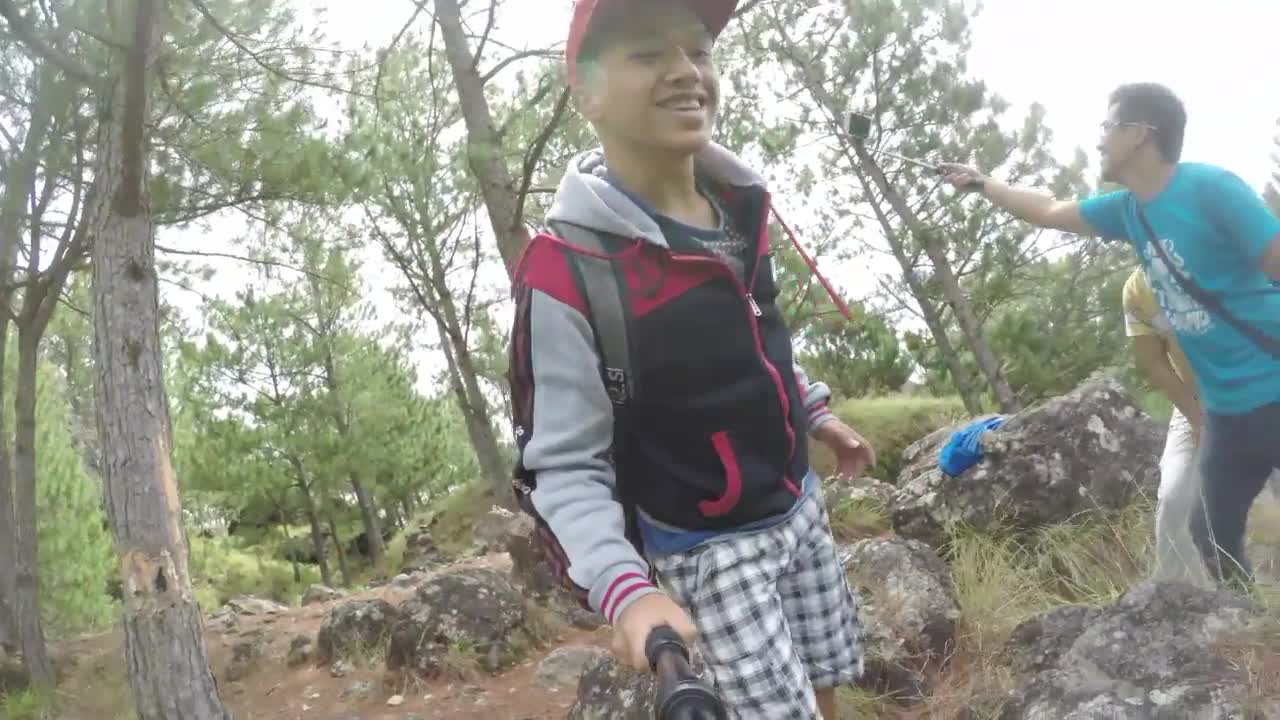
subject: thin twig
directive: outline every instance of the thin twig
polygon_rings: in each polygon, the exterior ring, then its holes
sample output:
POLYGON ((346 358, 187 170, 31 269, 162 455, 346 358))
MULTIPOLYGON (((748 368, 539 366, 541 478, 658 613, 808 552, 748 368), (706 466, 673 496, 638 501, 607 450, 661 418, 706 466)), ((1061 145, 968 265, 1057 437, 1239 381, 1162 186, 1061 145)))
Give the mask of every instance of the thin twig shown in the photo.
POLYGON ((229 259, 252 264, 275 267, 291 270, 299 273, 336 284, 336 281, 321 273, 316 272, 284 262, 268 259, 259 259, 228 253, 212 251, 204 251, 182 250, 161 245, 157 243, 155 247, 157 252, 173 255, 218 258, 229 259))
POLYGON ((22 15, 12 0, 0 0, 0 15, 6 19, 13 34, 34 52, 57 66, 70 78, 82 84, 92 87, 98 85, 98 80, 86 67, 58 48, 48 43, 37 34, 33 26, 22 15))
POLYGON ((488 71, 481 76, 481 83, 486 84, 499 74, 503 70, 512 64, 521 60, 535 57, 550 58, 558 57, 558 53, 554 51, 545 49, 540 49, 536 50, 528 50, 515 53, 505 58, 488 71))
POLYGON ((533 178, 533 174, 551 136, 559 125, 568 105, 570 98, 570 89, 565 88, 558 99, 550 119, 531 145, 523 163, 521 185, 517 194, 515 211, 513 217, 519 223, 523 216, 525 201, 529 194, 533 178))
MULTIPOLYGON (((288 81, 317 88, 324 89, 367 99, 376 99, 374 96, 351 89, 343 88, 323 82, 297 77, 277 67, 263 59, 261 55, 247 46, 228 28, 224 25, 212 14, 204 0, 189 0, 192 4, 203 17, 221 34, 238 49, 251 57, 254 62, 269 73, 288 81)), ((0 0, 1 3, 9 0, 0 0)))

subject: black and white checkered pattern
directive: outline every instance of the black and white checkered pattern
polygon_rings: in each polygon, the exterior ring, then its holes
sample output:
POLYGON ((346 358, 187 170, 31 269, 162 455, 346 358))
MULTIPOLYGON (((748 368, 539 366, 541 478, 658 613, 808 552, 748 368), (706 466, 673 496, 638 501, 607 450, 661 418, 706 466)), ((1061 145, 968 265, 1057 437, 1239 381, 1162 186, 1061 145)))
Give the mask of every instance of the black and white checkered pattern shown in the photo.
POLYGON ((737 720, 815 720, 819 717, 813 690, 849 684, 861 676, 863 669, 862 630, 851 591, 837 557, 820 491, 810 492, 786 522, 754 533, 724 537, 688 552, 653 559, 661 583, 678 603, 687 608, 699 632, 698 647, 714 686, 737 720))

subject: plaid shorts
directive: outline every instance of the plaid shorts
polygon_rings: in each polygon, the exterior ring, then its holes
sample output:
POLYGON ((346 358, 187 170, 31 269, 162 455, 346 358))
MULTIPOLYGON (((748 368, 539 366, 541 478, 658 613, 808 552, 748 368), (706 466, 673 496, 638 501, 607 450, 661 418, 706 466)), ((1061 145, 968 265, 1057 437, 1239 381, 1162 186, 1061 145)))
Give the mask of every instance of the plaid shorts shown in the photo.
POLYGON ((720 538, 686 552, 652 559, 661 583, 674 600, 686 608, 699 632, 698 649, 716 690, 737 720, 816 720, 819 716, 813 690, 848 685, 861 676, 863 669, 862 632, 854 599, 835 549, 820 488, 813 489, 787 521, 759 531, 720 538))

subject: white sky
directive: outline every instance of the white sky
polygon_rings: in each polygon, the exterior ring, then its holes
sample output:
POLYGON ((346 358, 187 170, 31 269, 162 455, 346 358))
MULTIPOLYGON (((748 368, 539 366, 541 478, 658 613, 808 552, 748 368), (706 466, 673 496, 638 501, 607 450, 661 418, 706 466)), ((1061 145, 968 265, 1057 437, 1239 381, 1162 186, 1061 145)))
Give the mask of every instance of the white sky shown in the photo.
MULTIPOLYGON (((1166 83, 1184 99, 1189 118, 1183 159, 1216 163, 1236 172, 1260 191, 1273 169, 1271 154, 1280 111, 1280 90, 1273 73, 1280 55, 1274 36, 1280 24, 1280 3, 1275 0, 1220 0, 1210 3, 1146 0, 986 0, 984 9, 972 22, 973 48, 969 56, 970 73, 985 80, 989 88, 1014 104, 1007 117, 1018 120, 1032 101, 1045 105, 1058 156, 1067 161, 1076 147, 1084 148, 1096 164, 1095 145, 1109 90, 1122 82, 1148 80, 1166 83)), ((297 0, 327 7, 326 35, 350 47, 386 45, 412 12, 411 0, 297 0)), ((570 0, 507 0, 500 13, 496 36, 516 48, 544 47, 564 40, 570 0)), ((226 245, 235 231, 214 226, 211 233, 175 232, 160 237, 160 242, 190 248, 226 245)), ((874 281, 864 268, 827 268, 851 299, 865 297, 874 281)), ((247 273, 242 265, 217 263, 222 271, 205 291, 228 296, 247 273)), ((369 275, 383 320, 396 312, 376 272, 369 275)), ((440 368, 442 361, 423 352, 418 359, 423 370, 440 368)), ((198 299, 181 304, 198 313, 198 299)), ((488 5, 472 0, 473 8, 488 5)), ((417 23, 425 28, 425 14, 417 23)))

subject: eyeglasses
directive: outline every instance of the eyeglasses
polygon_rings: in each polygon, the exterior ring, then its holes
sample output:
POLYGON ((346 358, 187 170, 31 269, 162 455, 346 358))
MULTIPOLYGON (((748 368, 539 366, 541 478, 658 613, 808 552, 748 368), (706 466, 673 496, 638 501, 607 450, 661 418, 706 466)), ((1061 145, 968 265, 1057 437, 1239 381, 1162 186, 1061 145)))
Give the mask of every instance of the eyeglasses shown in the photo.
POLYGON ((1153 132, 1157 132, 1158 128, 1150 124, 1138 122, 1120 121, 1105 120, 1100 125, 1101 132, 1104 134, 1108 133, 1113 129, 1119 127, 1138 127, 1147 129, 1153 132))

